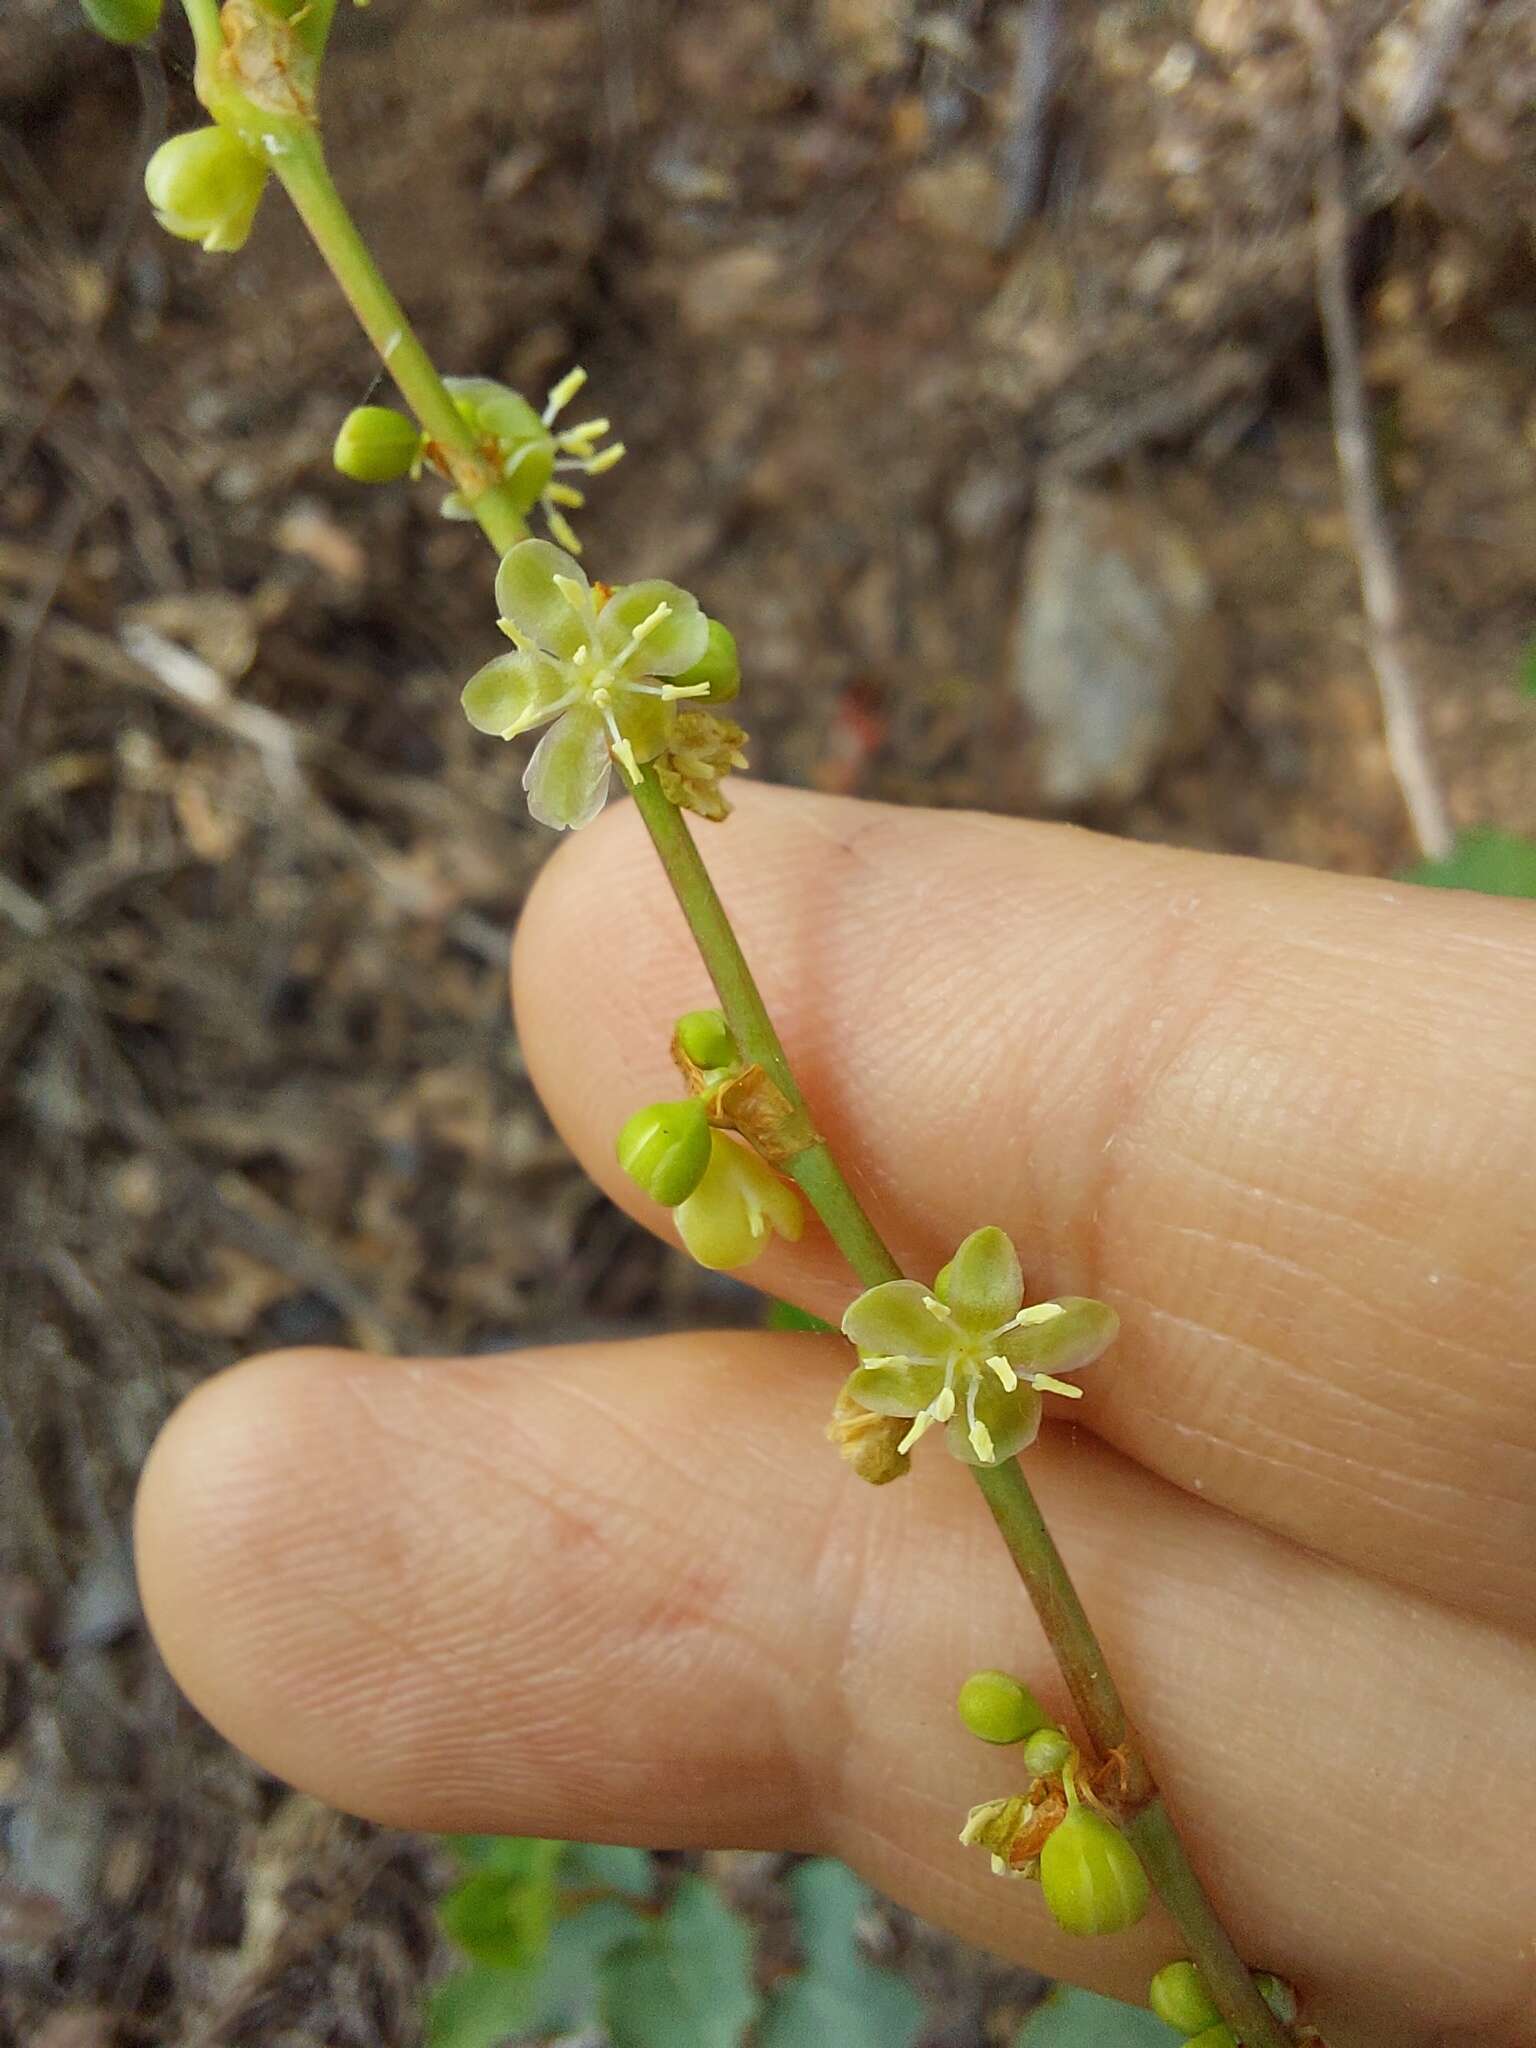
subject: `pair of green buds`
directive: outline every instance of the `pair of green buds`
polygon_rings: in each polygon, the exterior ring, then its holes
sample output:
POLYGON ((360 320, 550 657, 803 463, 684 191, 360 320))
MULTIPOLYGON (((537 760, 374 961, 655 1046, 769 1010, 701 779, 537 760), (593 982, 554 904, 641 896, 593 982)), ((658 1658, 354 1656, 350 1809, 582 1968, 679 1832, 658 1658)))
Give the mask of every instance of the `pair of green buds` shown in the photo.
POLYGON ((971 1733, 993 1745, 1023 1744, 1023 1762, 1033 1779, 1060 1785, 1066 1809, 1031 1856, 1027 1835, 1037 1823, 1036 1812, 1022 1796, 974 1808, 960 1839, 989 1847, 1001 1873, 1037 1876, 1051 1917, 1067 1932, 1080 1937, 1117 1933, 1137 1923, 1148 1908, 1151 1887, 1138 1855, 1117 1827, 1083 1798, 1075 1781, 1079 1754, 1067 1733, 1053 1722, 1028 1687, 1007 1673, 990 1669, 970 1675, 956 1700, 960 1718, 971 1733))
POLYGON ((616 1149, 620 1166, 647 1195, 672 1211, 683 1245, 700 1264, 719 1271, 746 1266, 762 1254, 774 1234, 795 1243, 803 1232, 804 1216, 799 1196, 744 1141, 712 1125, 705 1101, 712 1090, 739 1070, 742 1058, 721 1012, 702 1009, 679 1018, 673 1039, 704 1095, 649 1105, 635 1113, 620 1130, 616 1149))
MULTIPOLYGON (((1237 2048, 1236 2036, 1222 2018, 1197 1967, 1190 1961, 1177 1961, 1164 1966, 1152 1979, 1148 1999, 1153 2012, 1184 2037, 1192 2048, 1237 2048)), ((1254 1985, 1276 2018, 1287 2028, 1296 2020, 1298 2008, 1296 1994, 1288 1983, 1269 1972, 1254 1972, 1254 1985)))

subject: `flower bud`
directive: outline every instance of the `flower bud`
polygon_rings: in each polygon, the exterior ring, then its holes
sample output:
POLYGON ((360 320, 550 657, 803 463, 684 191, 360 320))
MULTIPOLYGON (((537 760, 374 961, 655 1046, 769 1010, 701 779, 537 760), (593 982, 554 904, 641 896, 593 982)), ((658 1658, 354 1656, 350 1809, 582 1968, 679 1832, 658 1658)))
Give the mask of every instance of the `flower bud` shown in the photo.
POLYGON ((230 252, 242 246, 249 235, 269 172, 255 153, 222 127, 209 126, 170 138, 153 153, 143 175, 146 193, 160 225, 176 237, 201 243, 206 252, 230 252))
POLYGON ((675 1208, 695 1193, 710 1163, 711 1134, 703 1104, 696 1100, 649 1105, 634 1114, 623 1127, 616 1142, 618 1162, 639 1187, 662 1205, 675 1208))
POLYGON ((1221 2016, 1196 1966, 1191 1961, 1181 1960, 1166 1965, 1153 1976, 1149 1991, 1149 2005, 1157 2016, 1185 2036, 1195 2035, 1220 2023, 1221 2016))
POLYGON ((803 1229, 803 1212, 798 1194, 745 1145, 712 1129, 708 1167, 697 1187, 676 1210, 678 1232, 687 1250, 703 1266, 724 1271, 749 1264, 760 1255, 775 1232, 790 1242, 798 1241, 803 1229))
POLYGON ((422 435, 412 420, 392 407, 360 406, 349 412, 341 425, 332 451, 335 469, 357 482, 384 483, 396 481, 408 475, 421 457, 422 435))
POLYGON ((706 1072, 735 1065, 740 1057, 738 1047, 723 1014, 719 1010, 703 1009, 690 1012, 678 1019, 674 1035, 677 1046, 694 1067, 706 1072))
POLYGON ((721 704, 733 700, 739 693, 741 676, 737 646, 733 635, 725 625, 716 619, 708 618, 708 644, 704 654, 693 666, 673 679, 680 690, 691 690, 702 684, 709 684, 708 694, 702 701, 721 704))
POLYGON ((95 31, 112 42, 125 46, 146 41, 159 27, 163 0, 82 0, 82 8, 88 22, 95 31))
POLYGON ((1082 1937, 1120 1932, 1136 1923, 1146 1911, 1150 1893, 1148 1878, 1131 1844, 1107 1819, 1083 1804, 1075 1802, 1040 1850, 1041 1880, 1048 1908, 1063 1930, 1082 1937))
POLYGON ((1003 1745, 1021 1742, 1048 1722, 1046 1713, 1030 1690, 1015 1678, 999 1670, 983 1670, 972 1674, 963 1684, 957 1698, 957 1712, 969 1732, 988 1743, 1003 1745))
POLYGON ((1070 1738, 1062 1728, 1047 1725, 1039 1728, 1028 1737, 1022 1753, 1025 1766, 1035 1777, 1050 1777, 1061 1773, 1072 1760, 1076 1750, 1070 1738))

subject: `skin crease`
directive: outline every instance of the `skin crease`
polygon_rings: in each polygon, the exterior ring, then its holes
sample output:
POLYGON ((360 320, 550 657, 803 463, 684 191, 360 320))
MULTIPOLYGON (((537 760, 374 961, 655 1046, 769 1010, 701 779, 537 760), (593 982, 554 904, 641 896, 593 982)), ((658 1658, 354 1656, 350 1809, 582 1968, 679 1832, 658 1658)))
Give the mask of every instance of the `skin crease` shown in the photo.
MULTIPOLYGON (((737 818, 704 847, 814 1108, 907 1271, 929 1278, 967 1229, 997 1221, 1017 1239, 1035 1297, 1096 1292, 1120 1310, 1123 1336, 1028 1456, 1030 1471, 1199 1864, 1246 1953, 1297 1978, 1332 2048, 1536 2045, 1536 1380, 1535 923, 1525 907, 1109 842, 1069 830, 744 788, 737 818)), ((968 1804, 1015 1787, 1015 1761, 966 1737, 951 1702, 969 1669, 1001 1663, 1061 1704, 1048 1652, 967 1476, 930 1443, 900 1484, 875 1491, 852 1480, 819 1436, 848 1354, 839 1341, 737 1332, 425 1364, 312 1352, 256 1361, 201 1388, 166 1427, 140 1490, 140 1567, 147 1612, 172 1670, 204 1713, 271 1769, 332 1802, 397 1823, 671 1844, 786 1845, 844 1855, 887 1891, 984 1945, 1131 1999, 1179 1943, 1159 1911, 1125 1935, 1083 1944, 1055 1932, 1033 1887, 1000 1883, 954 1839, 968 1804)), ((601 1183, 665 1232, 612 1163, 612 1133, 639 1103, 676 1091, 664 1050, 672 1017, 709 999, 697 958, 627 804, 560 849, 529 901, 516 949, 517 1024, 530 1069, 557 1123, 601 1183)), ((750 1270, 761 1286, 836 1317, 850 1285, 816 1229, 750 1270)))

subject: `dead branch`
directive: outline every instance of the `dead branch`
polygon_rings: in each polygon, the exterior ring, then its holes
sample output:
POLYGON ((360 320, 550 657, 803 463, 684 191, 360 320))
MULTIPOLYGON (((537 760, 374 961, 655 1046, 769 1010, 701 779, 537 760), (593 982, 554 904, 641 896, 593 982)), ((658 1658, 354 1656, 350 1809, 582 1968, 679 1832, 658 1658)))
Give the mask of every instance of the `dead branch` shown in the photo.
POLYGON ((1317 294, 1329 374, 1331 406, 1342 496, 1361 584, 1367 652, 1377 681, 1389 758, 1418 844, 1426 858, 1443 858, 1451 849, 1455 836, 1435 772, 1424 725, 1421 692, 1407 652, 1402 584, 1380 490, 1366 401, 1350 271, 1350 211, 1343 148, 1343 89, 1331 27, 1316 0, 1296 0, 1298 20, 1311 49, 1322 105, 1324 137, 1314 187, 1314 229, 1317 294))

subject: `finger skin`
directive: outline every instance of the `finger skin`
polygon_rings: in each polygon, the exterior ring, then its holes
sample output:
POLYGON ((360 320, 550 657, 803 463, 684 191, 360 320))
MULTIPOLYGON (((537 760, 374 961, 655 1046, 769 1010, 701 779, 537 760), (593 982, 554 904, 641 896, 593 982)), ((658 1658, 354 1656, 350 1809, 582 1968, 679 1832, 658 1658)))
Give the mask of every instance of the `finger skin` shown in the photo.
MULTIPOLYGON (((141 1488, 138 1535, 145 1609, 172 1670, 202 1712, 270 1769, 330 1801, 392 1823, 670 1844, 780 1844, 844 1854, 885 1889, 988 1946, 1133 1999, 1178 1940, 1158 1914, 1127 1935, 1085 1945, 1055 1933, 1032 1886, 999 1883, 955 1838, 967 1805, 1016 1786, 1017 1762, 962 1733, 952 1698, 970 1668, 1003 1663, 1061 1702, 1045 1648, 964 1471, 939 1454, 884 1490, 858 1485, 818 1437, 842 1359, 830 1341, 734 1333, 456 1362, 399 1363, 314 1351, 261 1360, 214 1380, 179 1411, 155 1448, 141 1488)), ((1536 1798, 1529 1766, 1536 1654, 1481 1623, 1343 1569, 1199 1503, 1075 1430, 1043 1441, 1029 1465, 1200 1865, 1247 1953, 1299 1976, 1335 2048, 1536 2042, 1531 1986, 1536 1798)))
MULTIPOLYGON (((1036 1293, 1097 1293, 1120 1310, 1124 1338, 1095 1372, 1083 1423, 1173 1482, 1346 1561, 1515 1627, 1536 1631, 1536 1150, 1536 918, 1527 906, 1111 841, 1075 830, 748 788, 727 830, 708 832, 706 854, 818 1119, 909 1273, 930 1277, 966 1230, 995 1221, 1016 1236, 1036 1293)), ((702 969, 630 805, 563 847, 532 893, 513 963, 518 1027, 530 1071, 556 1122, 603 1187, 664 1233, 671 1228, 616 1169, 612 1133, 641 1102, 679 1091, 665 1052, 672 1018, 709 997, 702 969)), ((747 1276, 835 1318, 849 1286, 826 1239, 812 1232, 798 1250, 774 1249, 747 1276)))

